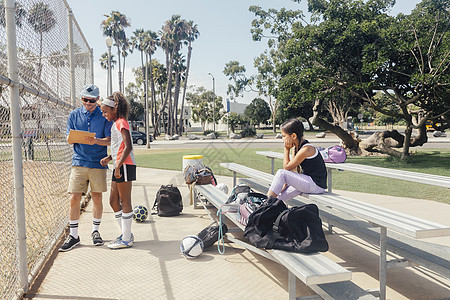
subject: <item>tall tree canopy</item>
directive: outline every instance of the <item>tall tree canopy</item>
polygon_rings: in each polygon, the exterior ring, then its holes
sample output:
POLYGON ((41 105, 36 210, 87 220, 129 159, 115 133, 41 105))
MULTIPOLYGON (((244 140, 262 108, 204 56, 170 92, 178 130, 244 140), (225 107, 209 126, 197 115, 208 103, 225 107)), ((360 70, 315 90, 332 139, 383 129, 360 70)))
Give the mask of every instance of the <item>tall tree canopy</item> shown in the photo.
POLYGON ((270 119, 271 113, 269 107, 269 105, 263 99, 259 98, 256 98, 252 100, 252 101, 245 109, 244 113, 247 118, 251 121, 252 125, 256 125, 259 127, 261 123, 265 123, 270 119))
POLYGON ((375 110, 384 114, 402 118, 406 124, 406 130, 404 136, 396 131, 379 133, 366 142, 361 143, 361 147, 368 151, 377 151, 404 158, 409 155, 409 146, 423 145, 427 140, 425 128, 425 120, 439 118, 447 114, 450 108, 448 83, 449 79, 450 52, 448 27, 449 21, 449 0, 425 0, 417 6, 410 15, 388 16, 387 11, 396 1, 389 0, 355 1, 310 0, 307 7, 313 16, 311 25, 298 22, 292 23, 292 35, 279 43, 279 48, 283 53, 285 60, 279 70, 281 77, 279 88, 283 94, 282 101, 315 101, 312 123, 337 133, 349 148, 356 150, 359 145, 351 136, 336 124, 332 124, 323 118, 326 101, 339 98, 343 101, 370 105, 375 110), (412 136, 412 129, 419 129, 419 136, 412 136), (387 97, 374 97, 378 92, 383 92, 387 97), (401 152, 395 151, 394 147, 403 148, 401 152))

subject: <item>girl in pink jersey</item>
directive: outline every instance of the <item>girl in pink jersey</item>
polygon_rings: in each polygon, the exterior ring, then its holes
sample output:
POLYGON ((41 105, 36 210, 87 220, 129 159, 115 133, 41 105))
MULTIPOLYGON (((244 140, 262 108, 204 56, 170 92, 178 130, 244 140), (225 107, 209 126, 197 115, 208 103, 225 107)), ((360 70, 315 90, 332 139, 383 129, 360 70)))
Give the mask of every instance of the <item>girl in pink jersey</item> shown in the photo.
POLYGON ((122 93, 116 92, 101 102, 101 109, 105 118, 109 121, 114 121, 111 130, 111 154, 101 160, 101 165, 106 166, 112 159, 114 163, 114 168, 111 185, 110 198, 110 204, 115 213, 115 216, 121 228, 122 234, 107 246, 112 249, 127 248, 132 247, 134 239, 131 232, 132 216, 133 215, 131 201, 132 181, 136 180, 136 164, 134 159, 132 141, 130 128, 127 120, 129 109, 129 103, 122 93))

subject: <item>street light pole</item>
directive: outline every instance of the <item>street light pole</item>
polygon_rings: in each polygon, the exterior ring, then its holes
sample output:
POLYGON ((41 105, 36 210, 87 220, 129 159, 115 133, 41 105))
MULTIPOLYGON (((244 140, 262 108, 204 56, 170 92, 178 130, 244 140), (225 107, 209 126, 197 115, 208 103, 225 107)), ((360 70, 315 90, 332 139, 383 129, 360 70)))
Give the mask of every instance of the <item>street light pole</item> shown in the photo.
POLYGON ((112 81, 111 62, 111 48, 113 43, 113 39, 112 38, 108 36, 106 39, 106 43, 108 50, 108 91, 107 89, 108 96, 112 95, 112 81))
POLYGON ((213 85, 213 131, 215 134, 215 123, 216 125, 215 120, 215 80, 214 76, 210 73, 207 73, 212 77, 213 85))

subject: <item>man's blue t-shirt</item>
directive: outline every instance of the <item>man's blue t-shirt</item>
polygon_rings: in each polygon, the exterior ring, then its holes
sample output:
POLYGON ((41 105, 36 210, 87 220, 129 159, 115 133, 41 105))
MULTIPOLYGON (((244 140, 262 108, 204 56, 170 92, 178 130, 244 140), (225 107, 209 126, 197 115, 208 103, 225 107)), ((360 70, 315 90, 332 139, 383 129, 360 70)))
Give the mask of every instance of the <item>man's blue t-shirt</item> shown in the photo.
MULTIPOLYGON (((83 106, 72 111, 69 116, 66 133, 68 136, 71 129, 85 131, 94 132, 96 138, 103 138, 111 136, 111 127, 113 123, 112 121, 107 121, 105 117, 104 118, 99 107, 96 107, 94 111, 91 113, 83 106)), ((74 151, 72 163, 72 166, 79 166, 93 168, 106 169, 100 163, 101 159, 107 156, 107 146, 91 145, 75 143, 73 146, 74 151)))

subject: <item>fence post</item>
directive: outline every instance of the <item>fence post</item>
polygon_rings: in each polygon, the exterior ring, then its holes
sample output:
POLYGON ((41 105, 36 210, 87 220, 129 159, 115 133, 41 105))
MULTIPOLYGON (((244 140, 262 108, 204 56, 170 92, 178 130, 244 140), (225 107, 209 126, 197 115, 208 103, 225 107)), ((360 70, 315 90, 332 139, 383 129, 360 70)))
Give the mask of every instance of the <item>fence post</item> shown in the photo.
POLYGON ((91 74, 91 78, 89 82, 90 83, 94 84, 94 53, 93 48, 90 48, 90 60, 91 74))
POLYGON ((70 76, 71 96, 72 106, 76 107, 76 99, 75 80, 75 61, 74 57, 73 40, 73 14, 72 9, 68 7, 68 39, 69 56, 70 76))
POLYGON ((14 192, 16 216, 18 256, 19 288, 24 292, 28 292, 28 279, 26 234, 25 213, 24 188, 23 177, 22 148, 21 120, 20 117, 20 96, 18 84, 18 64, 16 40, 16 33, 14 0, 5 0, 5 10, 7 41, 8 55, 8 69, 9 77, 13 82, 9 88, 11 107, 10 118, 11 116, 12 142, 14 181, 14 192))

